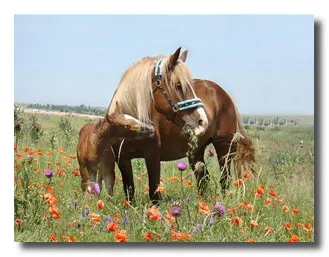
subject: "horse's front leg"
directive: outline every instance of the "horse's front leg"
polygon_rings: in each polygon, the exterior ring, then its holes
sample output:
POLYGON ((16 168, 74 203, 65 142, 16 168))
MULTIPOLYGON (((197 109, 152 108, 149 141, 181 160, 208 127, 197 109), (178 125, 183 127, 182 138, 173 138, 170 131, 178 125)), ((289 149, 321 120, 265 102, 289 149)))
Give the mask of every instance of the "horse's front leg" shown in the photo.
POLYGON ((158 150, 159 149, 154 149, 154 151, 148 153, 145 157, 149 180, 149 196, 152 201, 153 204, 158 204, 159 200, 161 200, 161 196, 160 192, 157 192, 158 187, 160 183, 160 154, 158 150))
POLYGON ((135 189, 134 184, 132 169, 131 159, 120 159, 118 165, 121 173, 124 186, 125 196, 126 194, 126 200, 130 201, 132 205, 134 201, 134 193, 135 189))

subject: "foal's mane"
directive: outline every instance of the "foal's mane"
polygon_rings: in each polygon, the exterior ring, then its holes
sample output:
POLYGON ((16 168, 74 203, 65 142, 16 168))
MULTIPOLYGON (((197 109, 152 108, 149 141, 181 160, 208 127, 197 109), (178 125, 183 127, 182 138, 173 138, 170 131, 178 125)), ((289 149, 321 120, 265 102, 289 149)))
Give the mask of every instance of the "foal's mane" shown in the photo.
MULTIPOLYGON (((123 75, 111 101, 107 112, 108 114, 113 112, 115 108, 115 102, 118 102, 123 113, 128 114, 147 124, 151 124, 151 105, 153 100, 152 83, 152 77, 154 74, 156 62, 165 56, 157 56, 155 57, 145 57, 128 68, 123 75)), ((188 86, 193 86, 193 82, 191 74, 185 63, 180 60, 178 60, 173 70, 169 70, 169 58, 165 58, 162 62, 161 66, 162 68, 162 75, 169 87, 165 88, 171 95, 175 84, 178 80, 181 84, 183 93, 185 96, 188 86)))

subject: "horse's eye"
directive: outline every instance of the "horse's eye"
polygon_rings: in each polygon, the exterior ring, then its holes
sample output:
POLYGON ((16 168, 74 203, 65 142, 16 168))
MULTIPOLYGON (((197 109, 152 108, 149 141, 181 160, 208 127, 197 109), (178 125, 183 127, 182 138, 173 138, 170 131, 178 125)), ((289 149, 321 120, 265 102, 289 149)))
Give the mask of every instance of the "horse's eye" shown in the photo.
POLYGON ((182 87, 181 83, 179 81, 176 85, 177 90, 178 89, 181 89, 182 87))

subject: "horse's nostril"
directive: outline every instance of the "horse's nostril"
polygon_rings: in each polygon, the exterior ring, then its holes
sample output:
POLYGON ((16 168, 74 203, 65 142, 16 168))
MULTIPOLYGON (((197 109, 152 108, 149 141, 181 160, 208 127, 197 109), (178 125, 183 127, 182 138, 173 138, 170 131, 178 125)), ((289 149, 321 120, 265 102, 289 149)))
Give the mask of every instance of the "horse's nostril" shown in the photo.
POLYGON ((200 126, 203 126, 204 124, 204 122, 201 118, 198 122, 199 127, 200 126))

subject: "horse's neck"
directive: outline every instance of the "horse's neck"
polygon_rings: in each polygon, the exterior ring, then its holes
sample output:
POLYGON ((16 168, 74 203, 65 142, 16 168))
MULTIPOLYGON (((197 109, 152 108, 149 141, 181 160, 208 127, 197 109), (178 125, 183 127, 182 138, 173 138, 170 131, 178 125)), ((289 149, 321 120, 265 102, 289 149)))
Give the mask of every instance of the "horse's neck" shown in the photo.
POLYGON ((103 148, 111 145, 115 142, 116 138, 114 137, 115 131, 115 127, 105 120, 100 120, 98 124, 96 125, 95 132, 97 135, 97 141, 96 143, 98 147, 103 148))

